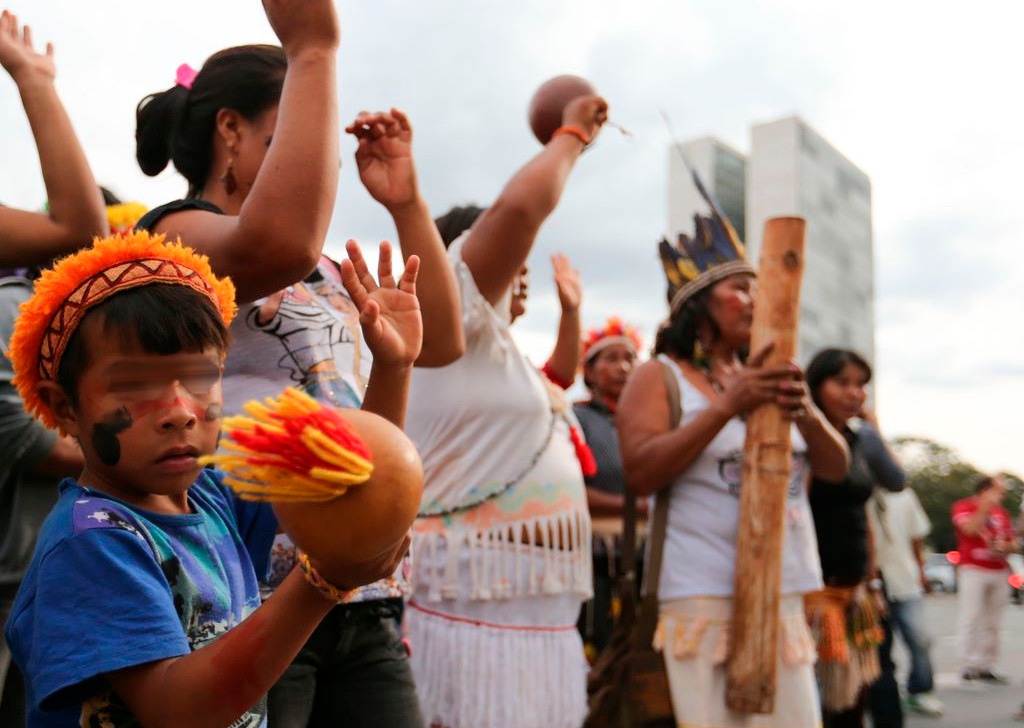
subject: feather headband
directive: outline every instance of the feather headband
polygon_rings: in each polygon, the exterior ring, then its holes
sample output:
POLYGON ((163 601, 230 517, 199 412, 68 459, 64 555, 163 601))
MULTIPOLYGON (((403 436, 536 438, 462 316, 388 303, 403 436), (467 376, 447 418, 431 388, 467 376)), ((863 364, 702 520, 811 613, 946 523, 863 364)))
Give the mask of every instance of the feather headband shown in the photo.
POLYGON ((746 260, 745 247, 713 196, 707 191, 696 172, 691 170, 692 179, 699 193, 712 210, 710 215, 694 214, 695 230, 693 237, 681 233, 675 246, 663 239, 659 245, 659 254, 668 284, 668 292, 672 315, 692 296, 711 285, 731 275, 742 273, 756 275, 755 269, 746 260))
POLYGON ((583 340, 581 361, 585 364, 590 362, 602 351, 615 344, 623 344, 632 350, 634 354, 638 353, 642 347, 642 340, 637 329, 625 323, 616 315, 608 318, 604 327, 588 330, 583 340))
POLYGON ((207 258, 178 243, 166 243, 163 236, 139 231, 95 240, 93 245, 59 261, 51 268, 44 271, 35 283, 33 296, 22 305, 10 342, 8 355, 15 372, 13 381, 27 409, 49 427, 56 427, 56 420, 37 394, 38 385, 43 381, 55 381, 63 352, 88 310, 120 292, 155 283, 187 286, 209 298, 227 327, 236 313, 234 284, 227 278, 216 278, 207 258))

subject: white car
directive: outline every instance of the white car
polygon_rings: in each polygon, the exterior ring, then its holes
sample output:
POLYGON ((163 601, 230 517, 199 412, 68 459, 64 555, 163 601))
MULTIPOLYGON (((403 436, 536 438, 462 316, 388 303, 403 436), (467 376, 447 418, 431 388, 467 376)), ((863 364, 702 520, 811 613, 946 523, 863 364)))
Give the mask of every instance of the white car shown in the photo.
POLYGON ((957 592, 957 576, 955 563, 959 554, 951 558, 952 551, 950 554, 942 553, 928 553, 925 557, 924 574, 933 592, 952 593, 957 592))

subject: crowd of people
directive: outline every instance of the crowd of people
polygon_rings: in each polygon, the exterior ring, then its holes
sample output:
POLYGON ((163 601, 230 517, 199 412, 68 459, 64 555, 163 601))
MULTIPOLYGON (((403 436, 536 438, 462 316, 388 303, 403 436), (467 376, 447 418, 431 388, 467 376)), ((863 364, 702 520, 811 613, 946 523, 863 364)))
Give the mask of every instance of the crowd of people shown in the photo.
MULTIPOLYGON (((263 0, 279 46, 238 46, 215 53, 198 70, 180 66, 174 86, 141 99, 136 112, 136 157, 147 176, 174 165, 186 196, 146 211, 99 188, 54 87, 54 50, 37 51, 28 28, 6 11, 0 19, 0 63, 18 87, 38 151, 48 201, 44 213, 0 207, 0 521, 1 725, 118 727, 132 725, 297 728, 333 725, 450 728, 578 728, 587 716, 587 664, 609 643, 620 606, 616 581, 638 565, 623 563, 620 525, 628 490, 642 519, 659 503, 667 511, 655 643, 663 654, 678 725, 807 728, 818 726, 902 726, 902 709, 890 651, 895 629, 912 653, 906 705, 940 716, 921 613, 923 544, 929 526, 866 401, 872 366, 854 351, 827 348, 802 369, 795 361, 768 365, 772 344, 749 351, 758 274, 711 196, 693 237, 659 247, 668 280, 669 311, 646 362, 639 332, 616 317, 584 334, 581 277, 564 255, 551 257, 561 314, 551 356, 538 367, 521 353, 510 327, 526 310, 530 253, 582 154, 609 118, 606 100, 589 94, 568 102, 553 138, 512 176, 489 207, 458 206, 434 220, 418 185, 411 122, 399 109, 360 113, 350 124, 361 183, 393 220, 398 250, 381 243, 376 277, 354 241, 339 262, 323 253, 338 187, 337 58, 339 23, 332 0, 263 0), (291 386, 332 407, 371 412, 405 431, 422 459, 425 486, 409 538, 369 558, 330 560, 302 552, 267 503, 244 500, 204 458, 218 451, 224 420, 291 386), (747 415, 770 403, 791 421, 792 464, 785 511, 776 704, 771 715, 746 715, 728 709, 725 697, 747 415), (588 397, 573 404, 568 396, 580 372, 588 397)), ((1002 573, 1015 541, 999 478, 988 478, 953 511, 966 563, 961 579, 965 680, 995 681, 1002 573)))

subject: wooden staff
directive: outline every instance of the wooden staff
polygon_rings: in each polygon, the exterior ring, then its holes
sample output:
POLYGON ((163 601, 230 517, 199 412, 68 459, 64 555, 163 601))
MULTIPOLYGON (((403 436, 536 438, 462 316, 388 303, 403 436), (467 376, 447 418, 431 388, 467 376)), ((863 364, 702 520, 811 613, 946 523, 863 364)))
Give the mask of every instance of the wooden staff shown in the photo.
MULTIPOLYGON (((732 635, 727 674, 726 702, 730 709, 747 713, 769 714, 774 711, 781 577, 781 557, 786 503, 791 473, 791 424, 776 404, 770 403, 757 408, 748 416, 742 475, 732 622, 732 635)), ((805 220, 794 217, 782 217, 766 220, 751 335, 751 352, 771 341, 776 345, 764 365, 783 364, 796 356, 800 291, 804 254, 805 220)))

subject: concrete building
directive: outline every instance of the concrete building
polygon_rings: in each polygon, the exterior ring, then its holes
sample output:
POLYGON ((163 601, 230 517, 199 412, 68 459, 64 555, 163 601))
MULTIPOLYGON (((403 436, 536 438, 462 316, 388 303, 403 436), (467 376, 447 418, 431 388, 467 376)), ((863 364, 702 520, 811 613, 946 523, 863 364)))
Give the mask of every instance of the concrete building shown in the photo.
MULTIPOLYGON (((735 199, 735 190, 729 185, 729 169, 745 168, 743 232, 750 260, 756 265, 766 218, 793 214, 807 220, 805 268, 801 302, 799 360, 805 364, 816 351, 829 346, 852 348, 874 361, 874 285, 870 179, 798 116, 752 126, 750 155, 746 158, 713 139, 704 138, 681 144, 683 151, 726 211, 737 230, 742 229, 723 198, 735 199), (708 181, 722 178, 724 185, 708 181)), ((692 213, 705 207, 690 182, 681 172, 683 165, 676 150, 671 150, 669 222, 672 233, 692 230, 692 213)))
POLYGON ((870 179, 798 116, 752 126, 747 181, 748 246, 753 260, 757 259, 765 220, 772 216, 797 215, 807 220, 805 267, 801 303, 800 360, 805 361, 822 347, 835 346, 852 348, 874 361, 874 285, 870 179))

